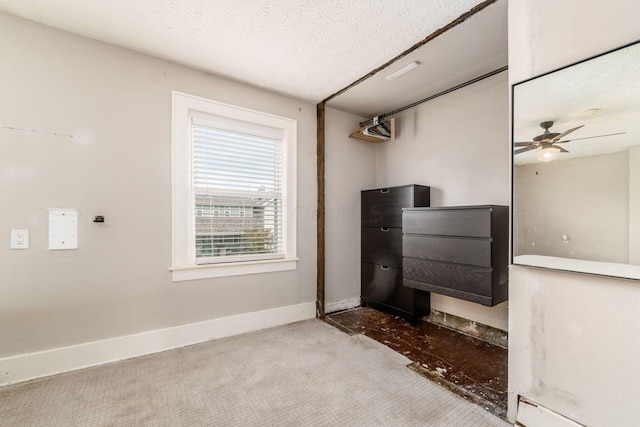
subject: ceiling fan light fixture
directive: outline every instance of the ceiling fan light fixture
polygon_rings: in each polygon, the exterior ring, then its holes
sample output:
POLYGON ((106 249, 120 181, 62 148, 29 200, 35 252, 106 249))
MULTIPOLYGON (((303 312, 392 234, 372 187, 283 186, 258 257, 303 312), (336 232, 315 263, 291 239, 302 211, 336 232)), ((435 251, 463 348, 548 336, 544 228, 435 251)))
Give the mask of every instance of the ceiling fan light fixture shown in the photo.
POLYGON ((540 150, 535 153, 538 160, 546 162, 554 160, 557 158, 561 150, 559 148, 555 147, 548 147, 540 150))

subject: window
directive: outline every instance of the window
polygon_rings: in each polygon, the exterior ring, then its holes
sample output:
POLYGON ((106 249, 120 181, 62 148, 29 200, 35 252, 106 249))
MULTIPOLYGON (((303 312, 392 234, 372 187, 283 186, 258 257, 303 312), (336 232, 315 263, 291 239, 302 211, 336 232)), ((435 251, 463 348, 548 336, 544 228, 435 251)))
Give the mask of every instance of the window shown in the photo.
POLYGON ((295 225, 295 177, 296 121, 205 99, 173 91, 173 145, 172 149, 173 175, 173 264, 171 268, 174 281, 296 269, 295 225))

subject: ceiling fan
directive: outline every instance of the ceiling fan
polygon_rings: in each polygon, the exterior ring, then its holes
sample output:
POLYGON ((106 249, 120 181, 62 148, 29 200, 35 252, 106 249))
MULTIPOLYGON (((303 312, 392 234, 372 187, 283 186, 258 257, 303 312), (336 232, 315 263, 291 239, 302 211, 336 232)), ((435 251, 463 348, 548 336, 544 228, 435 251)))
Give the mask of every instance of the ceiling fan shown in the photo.
POLYGON ((539 148, 542 149, 535 154, 540 161, 547 161, 554 160, 562 152, 568 153, 569 151, 557 145, 573 141, 608 136, 623 134, 625 132, 602 135, 564 140, 561 139, 584 126, 582 125, 572 128, 561 133, 551 132, 549 130, 553 125, 554 121, 546 121, 539 124, 544 129, 543 133, 533 138, 533 140, 528 142, 515 142, 514 147, 524 147, 514 151, 515 155, 539 148))

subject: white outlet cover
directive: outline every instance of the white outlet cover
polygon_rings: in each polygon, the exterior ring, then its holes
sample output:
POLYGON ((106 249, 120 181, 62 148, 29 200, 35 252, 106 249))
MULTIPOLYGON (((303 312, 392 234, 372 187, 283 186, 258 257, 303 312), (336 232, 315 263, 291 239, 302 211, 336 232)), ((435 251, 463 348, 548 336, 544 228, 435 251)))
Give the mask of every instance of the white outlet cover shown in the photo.
POLYGON ((25 230, 11 229, 11 238, 10 245, 11 249, 29 249, 29 230, 25 230))

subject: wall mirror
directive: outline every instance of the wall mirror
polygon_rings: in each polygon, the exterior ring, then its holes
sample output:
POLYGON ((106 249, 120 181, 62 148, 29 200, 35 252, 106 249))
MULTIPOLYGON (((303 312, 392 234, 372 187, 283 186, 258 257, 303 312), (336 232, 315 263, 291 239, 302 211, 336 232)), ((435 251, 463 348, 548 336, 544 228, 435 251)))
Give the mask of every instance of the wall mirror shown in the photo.
POLYGON ((514 264, 534 266, 636 279, 640 279, 640 41, 598 56, 517 84, 512 86, 513 198, 513 235, 512 247, 514 264))

